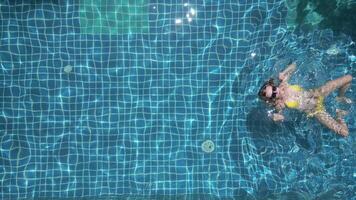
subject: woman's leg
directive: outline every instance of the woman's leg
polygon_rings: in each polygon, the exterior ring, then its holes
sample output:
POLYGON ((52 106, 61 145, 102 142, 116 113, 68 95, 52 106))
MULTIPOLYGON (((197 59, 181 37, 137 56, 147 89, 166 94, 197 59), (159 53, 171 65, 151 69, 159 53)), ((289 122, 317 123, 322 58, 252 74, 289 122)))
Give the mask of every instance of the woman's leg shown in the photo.
POLYGON ((339 96, 340 98, 344 98, 344 95, 347 89, 350 85, 352 78, 352 76, 350 75, 345 75, 345 76, 338 78, 334 80, 329 81, 318 89, 319 94, 325 97, 327 96, 333 91, 339 88, 340 88, 339 92, 339 96))
POLYGON ((320 123, 324 125, 338 134, 339 134, 345 137, 348 136, 349 132, 348 128, 343 119, 341 118, 346 114, 345 111, 337 110, 337 118, 336 120, 329 115, 326 111, 322 111, 315 114, 314 116, 318 119, 320 123))

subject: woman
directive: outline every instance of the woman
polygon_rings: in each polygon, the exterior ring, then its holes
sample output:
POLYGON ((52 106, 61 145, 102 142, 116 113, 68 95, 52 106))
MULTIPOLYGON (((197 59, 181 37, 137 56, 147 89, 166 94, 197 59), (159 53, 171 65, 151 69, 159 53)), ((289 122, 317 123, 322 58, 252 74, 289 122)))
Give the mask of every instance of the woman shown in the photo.
POLYGON ((349 134, 348 128, 343 119, 347 112, 342 110, 336 109, 336 119, 332 118, 329 113, 326 112, 323 102, 325 97, 327 96, 333 91, 339 88, 337 100, 350 104, 352 101, 348 98, 345 97, 345 92, 351 83, 352 77, 351 75, 346 75, 335 80, 329 81, 319 88, 307 90, 298 85, 289 85, 288 81, 291 75, 296 70, 296 63, 292 63, 282 72, 279 75, 280 84, 277 87, 274 83, 272 78, 262 86, 259 92, 259 97, 267 103, 275 107, 277 112, 272 115, 272 119, 275 121, 283 121, 284 117, 281 113, 285 107, 298 110, 306 113, 308 117, 315 117, 324 125, 335 132, 345 137, 349 134))

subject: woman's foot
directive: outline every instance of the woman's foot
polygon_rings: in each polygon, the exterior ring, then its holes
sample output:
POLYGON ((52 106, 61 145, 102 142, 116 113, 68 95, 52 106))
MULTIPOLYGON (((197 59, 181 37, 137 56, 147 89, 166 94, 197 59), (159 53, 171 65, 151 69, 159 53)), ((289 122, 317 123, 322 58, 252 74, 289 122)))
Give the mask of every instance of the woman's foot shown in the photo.
POLYGON ((351 104, 352 102, 353 101, 349 98, 345 97, 336 97, 336 100, 343 103, 351 104))
POLYGON ((348 112, 344 110, 338 109, 336 109, 336 114, 338 119, 341 119, 348 114, 348 112))

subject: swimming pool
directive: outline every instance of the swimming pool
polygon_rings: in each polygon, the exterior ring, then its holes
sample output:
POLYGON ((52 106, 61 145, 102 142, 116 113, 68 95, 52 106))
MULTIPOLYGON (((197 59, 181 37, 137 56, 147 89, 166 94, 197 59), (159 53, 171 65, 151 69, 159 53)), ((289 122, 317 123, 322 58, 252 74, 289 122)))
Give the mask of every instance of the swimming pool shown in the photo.
MULTIPOLYGON (((288 121, 277 125, 267 118, 268 109, 257 98, 257 92, 262 83, 272 74, 283 68, 292 59, 298 62, 298 70, 293 80, 307 88, 346 73, 355 75, 355 45, 349 36, 335 34, 331 29, 306 31, 292 26, 290 20, 295 14, 297 4, 293 1, 271 0, 248 1, 217 0, 171 1, 138 0, 134 1, 116 0, 39 1, 33 2, 1 0, 0 5, 0 154, 0 194, 1 199, 171 199, 348 199, 355 197, 355 134, 356 127, 354 106, 347 107, 350 113, 347 120, 350 130, 349 138, 341 138, 313 121, 293 112, 287 113, 288 121)), ((332 110, 336 108, 331 99, 326 102, 332 110)), ((349 92, 348 96, 355 99, 355 95, 349 92)), ((350 89, 356 91, 354 82, 350 89)))

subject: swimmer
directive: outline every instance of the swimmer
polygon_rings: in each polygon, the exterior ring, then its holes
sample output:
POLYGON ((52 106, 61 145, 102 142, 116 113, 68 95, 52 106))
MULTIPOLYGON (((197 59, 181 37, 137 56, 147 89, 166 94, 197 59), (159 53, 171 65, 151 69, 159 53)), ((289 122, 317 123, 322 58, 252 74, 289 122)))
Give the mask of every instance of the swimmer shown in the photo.
POLYGON ((325 110, 323 101, 330 93, 339 88, 337 100, 346 103, 350 104, 352 103, 351 99, 345 97, 345 92, 350 85, 352 80, 352 75, 347 75, 327 82, 321 87, 313 89, 304 89, 298 85, 291 85, 287 83, 296 68, 296 64, 295 62, 288 65, 288 66, 283 72, 279 73, 279 85, 275 85, 273 79, 265 82, 258 93, 259 97, 267 103, 275 108, 277 112, 272 114, 271 117, 274 121, 283 121, 284 117, 282 111, 285 107, 298 110, 307 114, 308 117, 315 117, 319 122, 335 132, 345 137, 348 136, 349 132, 348 128, 343 118, 347 113, 345 110, 336 109, 336 120, 325 110))

